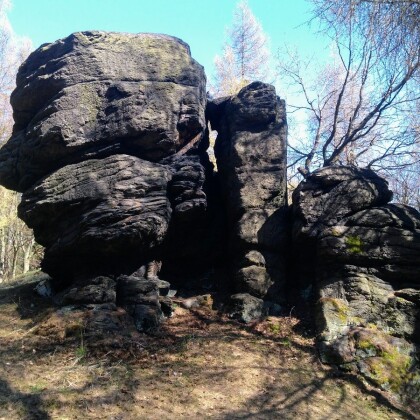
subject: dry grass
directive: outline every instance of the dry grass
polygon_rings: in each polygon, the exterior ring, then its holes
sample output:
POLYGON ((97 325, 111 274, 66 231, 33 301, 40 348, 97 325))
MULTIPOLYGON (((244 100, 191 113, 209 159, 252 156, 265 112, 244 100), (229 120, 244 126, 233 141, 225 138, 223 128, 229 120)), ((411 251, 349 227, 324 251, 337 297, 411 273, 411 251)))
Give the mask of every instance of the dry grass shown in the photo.
POLYGON ((0 295, 0 419, 200 419, 204 418, 223 419, 399 419, 412 417, 392 407, 377 393, 370 391, 360 382, 320 363, 314 350, 313 338, 298 319, 289 317, 270 319, 247 327, 224 318, 207 308, 192 310, 177 308, 174 316, 152 337, 137 334, 121 337, 112 336, 99 340, 83 336, 83 330, 66 337, 55 334, 43 336, 35 333, 54 310, 48 303, 33 296, 28 288, 21 287, 0 295))

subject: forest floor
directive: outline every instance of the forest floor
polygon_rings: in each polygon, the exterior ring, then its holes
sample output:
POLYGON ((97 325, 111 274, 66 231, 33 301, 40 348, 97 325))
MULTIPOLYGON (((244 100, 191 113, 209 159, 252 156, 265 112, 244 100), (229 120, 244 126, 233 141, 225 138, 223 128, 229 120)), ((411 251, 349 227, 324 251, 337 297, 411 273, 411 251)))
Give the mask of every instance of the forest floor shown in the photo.
POLYGON ((207 307, 190 310, 177 306, 173 316, 152 336, 133 334, 130 339, 114 336, 95 345, 84 338, 83 333, 68 337, 43 336, 36 333, 37 329, 55 310, 52 303, 33 294, 33 283, 0 289, 0 419, 206 419, 408 419, 416 418, 359 379, 320 363, 314 345, 314 338, 309 327, 302 321, 292 316, 273 318, 250 325, 243 325, 228 319, 207 307))

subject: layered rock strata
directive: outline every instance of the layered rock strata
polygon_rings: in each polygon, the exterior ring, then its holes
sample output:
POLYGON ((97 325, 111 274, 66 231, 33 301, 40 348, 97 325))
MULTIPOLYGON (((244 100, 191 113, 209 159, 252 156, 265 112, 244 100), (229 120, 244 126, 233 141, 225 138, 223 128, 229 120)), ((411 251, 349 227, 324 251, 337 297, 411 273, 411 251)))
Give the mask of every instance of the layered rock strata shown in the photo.
POLYGON ((137 158, 133 156, 119 154, 102 159, 94 159, 63 167, 44 178, 24 193, 19 208, 19 215, 34 231, 37 241, 46 248, 42 266, 43 270, 58 279, 88 277, 99 270, 103 273, 115 274, 119 271, 133 271, 155 257, 157 249, 164 241, 172 211, 167 194, 167 185, 173 176, 169 167, 137 158))
POLYGON ((140 330, 150 329, 157 325, 161 316, 160 298, 168 287, 163 287, 152 266, 160 266, 165 254, 176 257, 184 247, 185 259, 194 259, 200 264, 200 248, 171 239, 187 222, 190 231, 206 232, 207 197, 204 191, 205 174, 211 170, 205 152, 208 143, 205 115, 206 98, 204 69, 191 56, 188 45, 175 37, 153 34, 124 34, 93 31, 73 34, 66 38, 41 47, 31 54, 19 70, 16 88, 11 97, 15 122, 12 138, 0 150, 0 183, 23 193, 18 215, 34 230, 36 240, 46 248, 42 268, 53 277, 55 289, 60 292, 55 298, 62 304, 87 304, 108 305, 117 302, 135 316, 140 330))
POLYGON ((210 102, 207 109, 207 116, 213 129, 218 132, 215 147, 218 171, 225 210, 227 215, 229 256, 231 261, 231 273, 234 279, 234 290, 241 294, 235 297, 235 303, 238 299, 247 300, 246 294, 269 301, 284 302, 284 288, 285 284, 284 265, 282 252, 287 245, 287 227, 285 223, 287 212, 286 173, 286 145, 287 127, 284 101, 277 97, 274 87, 260 82, 254 82, 244 88, 235 96, 210 102))
POLYGON ((12 139, 0 151, 0 177, 2 184, 8 188, 23 192, 42 177, 66 165, 113 154, 129 154, 154 162, 173 154, 205 129, 204 111, 206 102, 205 88, 206 80, 203 67, 191 58, 189 46, 177 38, 164 35, 150 34, 124 34, 93 31, 76 33, 50 44, 45 44, 31 54, 19 70, 17 77, 17 86, 11 96, 15 122, 12 139))
POLYGON ((163 315, 171 315, 170 284, 158 277, 184 284, 199 273, 217 272, 231 294, 229 314, 245 323, 280 311, 291 288, 296 288, 302 299, 314 297, 321 360, 359 371, 379 386, 413 398, 420 396, 418 359, 420 340, 420 215, 414 208, 390 203, 392 195, 385 180, 369 170, 343 166, 323 168, 311 174, 294 190, 292 212, 287 208, 286 161, 287 127, 284 102, 277 97, 274 87, 260 82, 251 83, 234 96, 212 100, 206 105, 204 69, 191 58, 189 47, 179 39, 163 35, 83 32, 38 48, 20 68, 12 98, 15 122, 12 138, 0 150, 0 184, 23 193, 18 215, 34 230, 36 240, 46 248, 42 268, 52 276, 56 302, 65 306, 57 316, 79 310, 88 321, 88 330, 119 331, 133 317, 138 331, 150 331, 158 327, 163 315), (215 149, 219 174, 214 176, 206 151, 208 145, 207 120, 218 133, 215 149))
POLYGON ((293 194, 293 243, 301 290, 309 292, 312 287, 316 302, 316 322, 319 333, 319 346, 321 357, 324 361, 336 363, 351 368, 355 368, 384 389, 390 389, 406 396, 420 395, 418 381, 420 375, 416 358, 417 347, 420 343, 420 215, 418 211, 408 206, 387 203, 393 198, 386 181, 371 171, 349 167, 329 167, 316 171, 300 184, 293 194))

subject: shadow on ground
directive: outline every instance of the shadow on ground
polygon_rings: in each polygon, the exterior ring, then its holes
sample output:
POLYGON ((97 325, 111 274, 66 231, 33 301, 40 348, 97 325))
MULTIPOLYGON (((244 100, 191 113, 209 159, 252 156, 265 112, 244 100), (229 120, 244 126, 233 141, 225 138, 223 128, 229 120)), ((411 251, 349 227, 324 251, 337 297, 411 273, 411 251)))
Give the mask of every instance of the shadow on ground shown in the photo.
POLYGON ((189 310, 177 307, 173 316, 152 336, 138 334, 129 336, 116 333, 98 337, 75 334, 64 337, 37 335, 34 331, 54 310, 52 303, 35 297, 30 286, 0 291, 0 418, 48 419, 53 418, 98 418, 117 419, 150 418, 283 419, 321 419, 344 418, 407 419, 415 417, 393 405, 379 393, 370 389, 356 377, 350 376, 320 363, 314 348, 314 338, 309 325, 294 317, 271 318, 259 323, 244 325, 228 319, 207 308, 189 310))

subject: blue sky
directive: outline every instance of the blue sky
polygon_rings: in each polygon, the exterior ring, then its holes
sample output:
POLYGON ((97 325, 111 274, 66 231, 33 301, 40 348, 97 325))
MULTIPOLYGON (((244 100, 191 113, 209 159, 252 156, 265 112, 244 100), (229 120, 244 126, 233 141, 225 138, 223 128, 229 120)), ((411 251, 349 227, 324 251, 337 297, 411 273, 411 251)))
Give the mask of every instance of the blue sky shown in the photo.
MULTIPOLYGON (((25 0, 12 0, 13 7, 8 17, 16 34, 30 38, 35 49, 45 42, 51 42, 77 31, 94 29, 127 32, 157 32, 176 36, 182 39, 190 45, 193 57, 205 67, 208 78, 212 77, 214 56, 221 52, 225 36, 225 29, 232 21, 236 0, 25 0)), ((314 34, 315 30, 308 27, 305 23, 310 17, 310 4, 305 0, 247 0, 255 16, 261 21, 264 31, 270 36, 272 53, 285 44, 296 45, 301 52, 315 52, 320 44, 314 34)))

